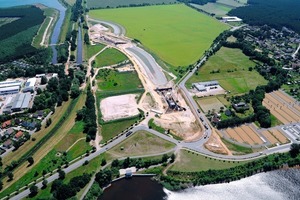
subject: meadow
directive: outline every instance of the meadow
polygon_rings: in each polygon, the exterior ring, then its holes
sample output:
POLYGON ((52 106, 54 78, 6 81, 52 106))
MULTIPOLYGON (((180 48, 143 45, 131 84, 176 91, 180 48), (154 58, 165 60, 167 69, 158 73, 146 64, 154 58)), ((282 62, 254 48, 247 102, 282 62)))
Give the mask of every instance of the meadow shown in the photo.
POLYGON ((264 79, 258 72, 254 70, 255 63, 249 59, 246 55, 244 55, 240 49, 233 49, 222 47, 216 54, 210 57, 204 66, 203 66, 189 79, 187 83, 187 87, 191 87, 191 83, 197 82, 215 80, 219 81, 220 84, 225 90, 230 91, 231 94, 238 94, 245 93, 252 89, 255 89, 258 85, 262 85, 267 84, 267 80, 264 79), (253 70, 249 70, 252 66, 253 70))
MULTIPOLYGON (((108 0, 110 1, 104 0, 88 0, 87 3, 88 8, 92 8, 90 9, 97 8, 109 8, 122 7, 126 7, 130 6, 131 8, 134 4, 136 6, 141 5, 141 6, 145 5, 164 4, 176 3, 178 1, 174 0, 125 0, 127 1, 119 0, 108 0)), ((67 0, 69 1, 71 0, 67 0)))
POLYGON ((224 30, 228 29, 227 25, 221 23, 215 19, 186 6, 182 4, 178 4, 174 5, 167 5, 127 8, 96 10, 90 11, 89 15, 93 18, 113 21, 125 27, 127 36, 131 38, 138 39, 145 47, 149 49, 161 59, 170 65, 175 66, 186 66, 195 62, 200 58, 204 51, 208 49, 215 38, 224 30))
POLYGON ((204 156, 185 150, 180 150, 179 154, 179 159, 175 161, 174 165, 170 168, 170 172, 171 171, 192 172, 209 170, 214 169, 224 169, 234 167, 238 165, 240 165, 245 162, 226 161, 214 159, 204 156))
MULTIPOLYGON (((97 56, 95 60, 95 65, 93 65, 97 68, 105 66, 108 66, 118 64, 126 60, 128 60, 127 56, 125 55, 121 52, 113 48, 107 48, 109 49, 105 49, 102 53, 97 56)), ((101 45, 100 46, 101 48, 101 45)))

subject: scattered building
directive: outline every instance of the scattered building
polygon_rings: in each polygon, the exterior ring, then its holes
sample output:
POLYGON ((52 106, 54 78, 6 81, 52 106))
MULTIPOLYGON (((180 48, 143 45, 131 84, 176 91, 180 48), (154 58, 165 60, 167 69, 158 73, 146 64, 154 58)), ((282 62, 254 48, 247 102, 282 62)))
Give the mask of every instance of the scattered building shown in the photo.
POLYGON ((222 17, 222 20, 225 22, 242 22, 242 19, 239 18, 235 16, 224 16, 226 17, 222 17))
POLYGON ((24 133, 22 131, 18 131, 15 135, 15 137, 17 140, 22 137, 24 133))
POLYGON ((7 140, 3 143, 3 147, 7 148, 7 149, 11 148, 12 144, 12 140, 9 139, 7 140))
POLYGON ((23 90, 24 93, 29 92, 33 92, 34 91, 34 87, 36 83, 37 78, 30 78, 26 81, 25 86, 23 90))
POLYGON ((217 81, 210 81, 206 82, 202 82, 194 83, 193 82, 192 87, 196 89, 200 92, 204 92, 207 91, 207 87, 209 87, 211 88, 209 89, 213 89, 210 87, 212 87, 218 86, 219 84, 219 82, 217 81))
POLYGON ((6 130, 4 134, 7 136, 9 136, 14 133, 14 129, 12 128, 10 128, 6 130))
POLYGON ((29 94, 23 93, 21 93, 17 95, 14 100, 12 105, 11 110, 14 112, 23 110, 29 108, 29 104, 31 99, 31 95, 29 94))
POLYGON ((2 129, 6 128, 10 126, 11 126, 11 120, 8 120, 2 123, 2 129))
POLYGON ((240 102, 236 104, 231 105, 233 106, 233 107, 236 111, 249 110, 250 109, 249 105, 243 102, 240 102))

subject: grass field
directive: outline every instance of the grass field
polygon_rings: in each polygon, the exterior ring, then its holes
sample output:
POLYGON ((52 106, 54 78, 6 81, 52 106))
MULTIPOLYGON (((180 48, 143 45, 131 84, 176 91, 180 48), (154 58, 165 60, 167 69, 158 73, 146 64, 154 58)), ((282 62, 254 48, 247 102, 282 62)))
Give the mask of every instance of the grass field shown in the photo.
POLYGON ((142 88, 143 87, 141 81, 140 81, 136 72, 122 72, 122 73, 112 70, 99 70, 99 71, 96 78, 97 78, 98 90, 100 91, 104 91, 108 92, 113 91, 117 92, 120 91, 128 91, 142 88))
POLYGON ((89 60, 87 59, 89 59, 100 51, 106 46, 102 44, 98 44, 96 45, 86 45, 85 54, 85 59, 89 60))
POLYGON ((217 112, 219 112, 221 107, 225 108, 225 106, 221 103, 217 97, 213 96, 214 97, 207 97, 201 98, 197 98, 196 101, 201 108, 204 113, 208 113, 208 111, 212 111, 211 112, 214 110, 217 112))
POLYGON ((240 49, 233 49, 222 47, 217 53, 209 58, 205 65, 201 67, 198 71, 198 75, 194 74, 187 82, 187 87, 190 88, 193 82, 198 82, 203 81, 218 80, 221 86, 226 90, 231 92, 231 94, 238 94, 245 93, 252 89, 254 89, 259 85, 267 84, 267 80, 265 80, 256 70, 248 71, 249 67, 254 67, 256 63, 250 61, 248 57, 244 55, 240 49), (220 69, 220 73, 213 73, 213 71, 216 71, 220 69))
POLYGON ((126 33, 128 37, 140 40, 145 47, 150 49, 159 57, 168 64, 175 66, 186 66, 193 63, 199 59, 206 49, 208 49, 212 42, 220 33, 228 28, 226 25, 219 22, 215 19, 190 8, 182 4, 177 4, 175 5, 171 5, 153 6, 115 9, 95 10, 90 11, 90 17, 95 18, 109 20, 113 21, 122 25, 126 28, 126 33))
POLYGON ((204 5, 192 4, 191 4, 193 7, 201 9, 209 13, 214 14, 217 16, 223 16, 227 14, 232 8, 223 4, 215 3, 208 3, 204 5))
MULTIPOLYGON (((81 175, 84 173, 89 173, 93 174, 98 170, 101 165, 101 162, 104 157, 109 163, 110 158, 104 153, 90 161, 87 165, 83 166, 82 166, 67 174, 66 173, 66 177, 63 181, 63 183, 65 183, 69 182, 71 178, 81 175)), ((41 199, 51 199, 52 194, 51 193, 50 191, 52 183, 45 188, 46 189, 39 190, 39 192, 35 197, 31 198, 25 198, 28 199, 36 200, 41 199)), ((78 192, 76 196, 78 200, 80 198, 80 194, 82 194, 83 190, 83 189, 79 192, 78 192)))
POLYGON ((126 119, 125 119, 121 121, 105 124, 104 123, 101 127, 101 134, 103 138, 101 142, 103 143, 114 137, 120 133, 124 130, 126 129, 136 122, 139 118, 140 117, 134 117, 136 118, 126 119))
MULTIPOLYGON (((174 0, 125 0, 127 1, 119 0, 108 0, 110 1, 104 0, 87 0, 87 4, 88 8, 113 8, 115 7, 135 5, 148 4, 152 5, 157 4, 165 4, 176 3, 176 1, 174 0)), ((67 0, 69 1, 71 0, 67 0)))
POLYGON ((37 48, 41 47, 40 44, 42 42, 43 36, 51 20, 50 17, 54 17, 53 18, 52 22, 47 31, 46 35, 45 44, 46 44, 49 42, 51 34, 53 30, 55 22, 56 21, 59 14, 57 10, 50 8, 46 8, 42 10, 44 10, 44 14, 46 17, 44 21, 36 35, 33 39, 32 44, 35 48, 37 48))
POLYGON ((250 148, 245 147, 238 145, 232 143, 224 139, 222 139, 222 141, 233 154, 246 154, 253 153, 253 150, 250 148))
POLYGON ((124 54, 117 50, 113 48, 110 48, 106 49, 100 54, 96 57, 95 62, 96 62, 94 66, 97 68, 105 66, 108 66, 120 63, 126 60, 128 60, 127 56, 124 55, 124 54))
POLYGON ((108 153, 113 157, 124 157, 131 156, 146 155, 155 154, 165 152, 175 147, 175 144, 172 143, 162 139, 148 132, 144 131, 138 131, 131 136, 126 140, 116 146, 107 152, 108 153))
POLYGON ((226 161, 218 160, 207 157, 194 153, 184 150, 180 150, 179 157, 178 159, 170 169, 172 171, 192 172, 195 171, 203 171, 211 169, 224 169, 233 167, 238 165, 243 164, 243 162, 239 162, 229 161, 231 162, 226 161))

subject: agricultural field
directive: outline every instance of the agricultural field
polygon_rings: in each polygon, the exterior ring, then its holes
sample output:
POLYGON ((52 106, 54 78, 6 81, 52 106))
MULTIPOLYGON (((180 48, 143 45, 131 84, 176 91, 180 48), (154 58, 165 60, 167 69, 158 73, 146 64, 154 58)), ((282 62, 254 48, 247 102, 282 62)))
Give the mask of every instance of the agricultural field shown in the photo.
POLYGON ((219 17, 226 15, 232 8, 223 4, 215 3, 208 3, 204 5, 192 4, 190 5, 192 6, 199 9, 203 10, 211 14, 213 14, 217 16, 221 16, 219 17))
POLYGON ((228 28, 228 26, 219 22, 219 21, 182 4, 178 4, 174 5, 167 5, 127 8, 113 9, 97 10, 93 10, 89 13, 92 18, 108 20, 115 22, 122 25, 126 28, 126 33, 128 37, 137 39, 148 49, 149 49, 161 59, 170 65, 175 66, 186 66, 195 62, 203 55, 204 51, 208 49, 215 38, 222 32, 228 28))
POLYGON ((217 112, 219 112, 222 107, 225 108, 225 107, 216 96, 212 96, 214 97, 207 97, 201 98, 197 98, 196 101, 201 108, 204 113, 213 112, 213 110, 217 112))
POLYGON ((271 114, 275 116, 278 120, 284 124, 288 124, 294 122, 300 122, 300 107, 296 100, 279 90, 280 91, 275 91, 271 93, 269 93, 265 95, 265 99, 263 101, 263 105, 270 110, 271 114))
POLYGON ((109 154, 113 157, 117 158, 122 157, 132 156, 147 155, 161 153, 165 152, 175 147, 175 144, 172 143, 168 141, 162 139, 148 132, 144 131, 138 131, 131 136, 126 140, 116 146, 107 152, 109 154))
POLYGON ((177 157, 177 159, 174 164, 169 170, 172 171, 193 172, 198 171, 202 171, 216 169, 224 169, 233 167, 245 163, 243 162, 225 161, 214 159, 207 157, 185 150, 180 150, 179 154, 177 157))
MULTIPOLYGON (((145 5, 166 4, 170 4, 177 3, 177 1, 175 0, 135 0, 128 0, 124 1, 120 0, 109 0, 111 1, 103 0, 87 0, 87 4, 88 8, 92 9, 97 8, 111 8, 122 7, 126 7, 134 5, 138 6, 139 5, 145 5)), ((69 1, 73 1, 71 0, 66 0, 69 1)))
POLYGON ((234 0, 218 0, 214 3, 208 3, 203 5, 193 4, 191 3, 190 5, 194 7, 205 11, 218 17, 221 17, 227 15, 228 12, 238 7, 244 6, 247 2, 247 0, 238 1, 234 0))
MULTIPOLYGON (((103 67, 105 66, 109 66, 121 63, 122 62, 128 60, 127 56, 122 53, 119 51, 113 48, 108 48, 110 49, 106 49, 100 54, 96 57, 94 66, 97 68, 103 67)), ((95 47, 96 49, 98 48, 96 47, 95 47)), ((100 46, 99 48, 101 48, 100 46)))
POLYGON ((242 144, 255 145, 260 145, 264 143, 260 137, 259 136, 256 130, 254 130, 251 126, 247 125, 241 125, 243 126, 232 128, 228 128, 224 130, 223 131, 223 132, 227 138, 233 139, 232 140, 242 144))
POLYGON ((224 89, 228 91, 232 94, 240 94, 245 93, 250 91, 248 90, 255 89, 259 85, 263 85, 268 82, 256 71, 254 69, 250 71, 249 69, 250 67, 254 68, 255 64, 252 60, 251 62, 248 57, 242 53, 241 49, 234 49, 222 47, 215 55, 211 56, 208 60, 187 82, 187 87, 190 88, 193 83, 197 82, 206 81, 217 80, 224 89))

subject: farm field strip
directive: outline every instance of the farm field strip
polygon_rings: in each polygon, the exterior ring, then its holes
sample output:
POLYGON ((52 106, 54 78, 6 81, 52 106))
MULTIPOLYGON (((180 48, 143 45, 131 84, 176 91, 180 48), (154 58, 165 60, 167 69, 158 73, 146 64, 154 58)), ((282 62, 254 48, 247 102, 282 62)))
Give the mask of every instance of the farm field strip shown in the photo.
MULTIPOLYGON (((285 101, 289 103, 294 103, 298 101, 296 100, 282 92, 282 91, 279 90, 277 91, 272 92, 275 94, 285 101)), ((299 105, 298 107, 300 107, 299 105)))
POLYGON ((240 135, 240 136, 246 143, 251 144, 255 144, 255 143, 252 139, 248 134, 249 133, 246 133, 241 127, 237 127, 233 129, 236 133, 240 135))
POLYGON ((244 125, 240 127, 248 134, 248 136, 255 142, 253 143, 259 144, 263 144, 263 143, 262 139, 258 136, 257 132, 254 130, 249 126, 244 125))
POLYGON ((296 115, 296 116, 300 116, 300 112, 296 109, 299 109, 297 108, 297 104, 296 103, 296 107, 292 106, 290 102, 285 102, 287 101, 281 100, 283 99, 274 93, 270 93, 270 94, 272 97, 272 98, 276 99, 277 102, 279 102, 290 111, 296 115))
POLYGON ((283 143, 287 143, 288 140, 279 130, 275 129, 270 131, 272 132, 272 134, 281 142, 279 143, 285 144, 283 143))
POLYGON ((227 132, 230 137, 238 142, 243 143, 244 143, 244 141, 233 129, 229 128, 230 129, 226 129, 225 132, 227 132))
POLYGON ((273 105, 273 110, 275 109, 279 110, 279 114, 280 113, 286 117, 288 120, 289 118, 289 122, 297 122, 298 117, 297 116, 296 114, 291 111, 288 107, 283 105, 284 108, 282 110, 282 103, 281 103, 276 99, 269 94, 266 94, 266 96, 267 100, 271 101, 273 105))
POLYGON ((280 142, 267 130, 263 131, 262 133, 268 140, 271 144, 282 143, 280 142))
POLYGON ((224 135, 229 138, 231 138, 231 136, 225 131, 227 130, 224 130, 222 131, 223 135, 224 135))
POLYGON ((297 101, 293 99, 292 98, 292 97, 286 95, 282 92, 280 91, 276 91, 272 93, 274 94, 280 98, 284 101, 288 103, 288 104, 294 108, 299 112, 300 112, 300 107, 297 101), (290 105, 291 104, 293 105, 290 105))
POLYGON ((275 108, 270 106, 272 105, 269 105, 266 101, 268 100, 264 99, 263 101, 263 105, 268 109, 269 109, 272 114, 280 121, 284 124, 287 124, 291 122, 289 120, 284 117, 275 109, 273 109, 275 108))

